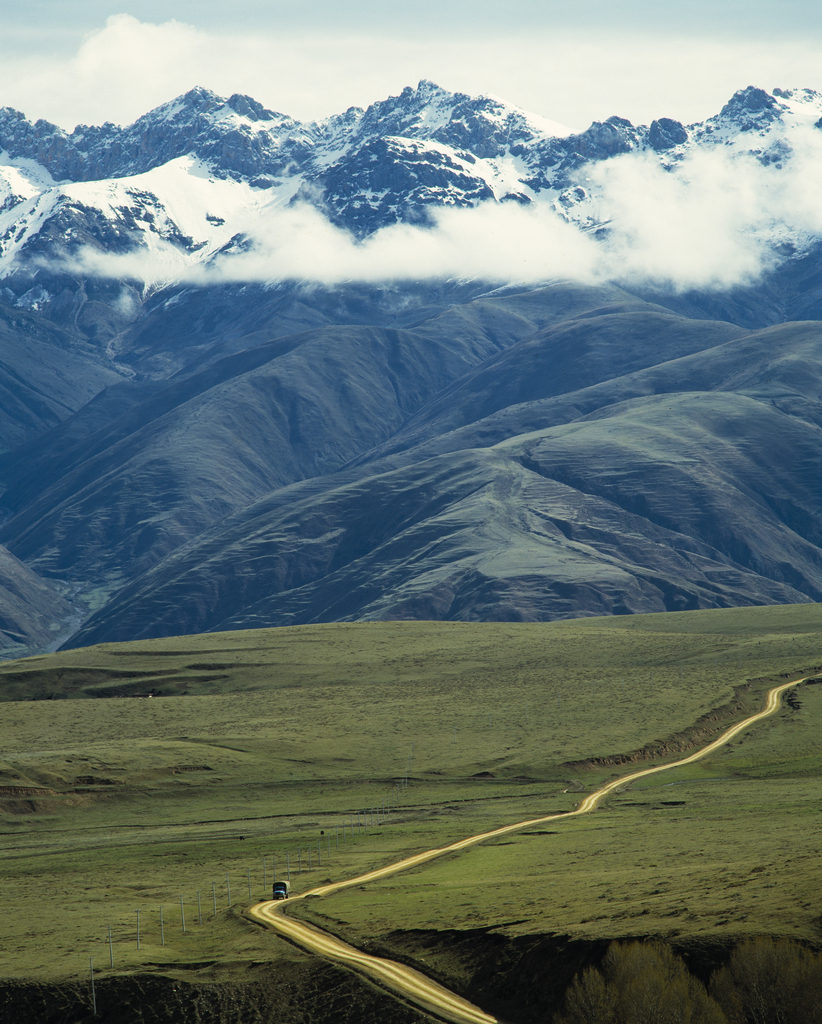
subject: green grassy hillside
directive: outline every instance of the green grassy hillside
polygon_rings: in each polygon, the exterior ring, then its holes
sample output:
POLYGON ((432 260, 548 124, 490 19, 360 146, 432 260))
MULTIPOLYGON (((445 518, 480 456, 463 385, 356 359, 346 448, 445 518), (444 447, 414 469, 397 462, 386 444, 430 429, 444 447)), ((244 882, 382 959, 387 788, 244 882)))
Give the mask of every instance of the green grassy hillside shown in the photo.
MULTIPOLYGON (((0 975, 59 979, 84 972, 90 956, 108 971, 107 926, 112 925, 115 969, 229 971, 252 960, 301 955, 241 919, 239 904, 264 896, 275 856, 281 876, 288 862, 297 892, 502 823, 573 808, 580 792, 621 770, 613 759, 673 758, 760 705, 763 692, 774 682, 819 671, 822 664, 822 606, 802 605, 529 624, 376 623, 215 634, 82 649, 0 665, 0 880, 6 912, 0 975), (391 802, 388 820, 351 836, 352 814, 391 802), (164 907, 165 945, 160 945, 159 907, 164 907), (136 947, 136 911, 141 910, 141 950, 136 947), (234 906, 227 907, 227 873, 234 906), (188 924, 182 932, 180 895, 188 924), (214 883, 219 911, 212 918, 214 883)), ((528 832, 374 886, 364 900, 356 889, 308 907, 347 935, 385 937, 399 929, 497 926, 510 935, 548 932, 601 937, 654 933, 702 936, 771 930, 813 940, 818 934, 822 875, 815 865, 822 791, 822 687, 805 686, 779 716, 710 761, 638 784, 589 817, 528 832)))

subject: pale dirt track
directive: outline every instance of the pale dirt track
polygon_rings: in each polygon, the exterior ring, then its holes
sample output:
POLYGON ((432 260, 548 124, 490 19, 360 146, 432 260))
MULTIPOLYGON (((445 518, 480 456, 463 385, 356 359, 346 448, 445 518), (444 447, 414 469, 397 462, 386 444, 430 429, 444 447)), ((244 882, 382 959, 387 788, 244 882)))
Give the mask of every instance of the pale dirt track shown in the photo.
POLYGON ((764 709, 729 728, 716 740, 685 758, 666 764, 640 770, 607 783, 584 799, 575 810, 527 820, 469 837, 444 847, 426 851, 351 879, 318 887, 284 901, 265 901, 249 908, 248 915, 303 948, 359 971, 433 1015, 456 1024, 504 1024, 499 1018, 488 1014, 406 966, 368 955, 312 926, 288 918, 284 913, 289 903, 307 896, 325 896, 349 887, 366 883, 418 866, 441 856, 532 826, 588 813, 613 791, 641 778, 692 763, 712 753, 735 737, 776 712, 785 691, 805 681, 800 679, 776 687, 769 691, 764 709))

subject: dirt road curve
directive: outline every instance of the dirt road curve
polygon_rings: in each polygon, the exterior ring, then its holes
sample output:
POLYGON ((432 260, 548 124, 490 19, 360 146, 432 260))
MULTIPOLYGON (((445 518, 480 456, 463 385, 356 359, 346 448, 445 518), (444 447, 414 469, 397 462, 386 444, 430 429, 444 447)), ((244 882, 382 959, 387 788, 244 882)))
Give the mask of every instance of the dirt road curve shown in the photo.
POLYGON ((403 871, 449 853, 532 826, 588 813, 613 791, 641 778, 694 762, 710 754, 739 734, 778 711, 783 693, 806 680, 800 679, 779 686, 769 691, 764 709, 728 729, 716 740, 687 757, 671 763, 637 771, 609 782, 585 798, 575 810, 523 821, 463 839, 447 846, 423 852, 352 879, 315 888, 285 901, 266 901, 249 908, 248 915, 301 947, 359 971, 433 1015, 456 1024, 505 1024, 500 1019, 486 1013, 412 969, 394 962, 370 956, 311 926, 287 917, 284 912, 290 903, 310 895, 325 896, 351 886, 359 885, 403 871))

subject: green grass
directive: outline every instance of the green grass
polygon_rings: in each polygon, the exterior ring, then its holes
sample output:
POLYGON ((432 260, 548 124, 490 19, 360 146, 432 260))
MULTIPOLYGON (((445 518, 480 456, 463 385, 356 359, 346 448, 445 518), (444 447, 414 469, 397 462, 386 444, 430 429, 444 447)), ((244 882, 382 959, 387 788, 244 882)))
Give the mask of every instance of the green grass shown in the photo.
MULTIPOLYGON (((293 877, 298 892, 503 823, 574 808, 579 792, 627 768, 586 767, 586 760, 652 747, 663 760, 662 742, 706 717, 694 739, 706 737, 760 704, 763 692, 782 677, 817 671, 822 663, 822 607, 807 605, 534 624, 384 623, 301 627, 99 646, 0 665, 0 880, 5 910, 0 976, 57 979, 108 966, 107 926, 114 931, 115 970, 198 968, 216 975, 249 961, 302 955, 244 920, 236 905, 248 903, 248 871, 254 900, 264 896, 262 862, 276 854, 280 870, 323 831, 332 844, 331 860, 293 877), (408 769, 411 784, 387 823, 336 848, 336 831, 353 811, 381 804, 408 769), (148 692, 167 694, 141 700, 94 696, 148 692), (159 906, 167 917, 166 946, 159 946, 159 906), (135 929, 138 908, 144 938, 137 952, 135 929), (218 915, 212 919, 211 883, 218 889, 218 915), (184 894, 187 931, 182 934, 179 895, 184 894), (229 873, 234 907, 227 909, 225 874, 229 873), (206 918, 197 925, 196 889, 206 918)), ((367 899, 357 889, 305 907, 351 937, 380 937, 400 928, 500 927, 511 934, 550 932, 590 936, 776 931, 811 939, 818 935, 822 879, 814 864, 822 786, 822 686, 802 688, 800 711, 787 710, 709 761, 641 782, 587 818, 545 826, 556 835, 517 835, 369 887, 367 899)))

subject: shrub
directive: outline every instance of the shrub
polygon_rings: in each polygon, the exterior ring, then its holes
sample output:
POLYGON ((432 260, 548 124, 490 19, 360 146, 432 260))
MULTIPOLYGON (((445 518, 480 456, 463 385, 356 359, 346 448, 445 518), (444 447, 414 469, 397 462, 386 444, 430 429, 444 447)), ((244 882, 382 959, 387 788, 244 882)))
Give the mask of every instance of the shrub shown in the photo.
POLYGON ((566 995, 564 1013, 555 1019, 556 1024, 727 1024, 727 1019, 718 1005, 707 993, 703 985, 690 975, 682 960, 665 944, 657 942, 633 942, 629 943, 612 943, 603 961, 603 974, 591 967, 575 979, 566 995))
POLYGON ((820 1024, 822 1020, 822 955, 808 950, 792 940, 758 937, 746 940, 734 949, 727 966, 714 973, 710 987, 711 994, 722 1007, 730 1024, 820 1024))
POLYGON ((581 974, 576 976, 566 995, 566 1014, 558 1019, 558 1024, 617 1024, 615 994, 606 984, 600 972, 594 968, 587 968, 581 974))

